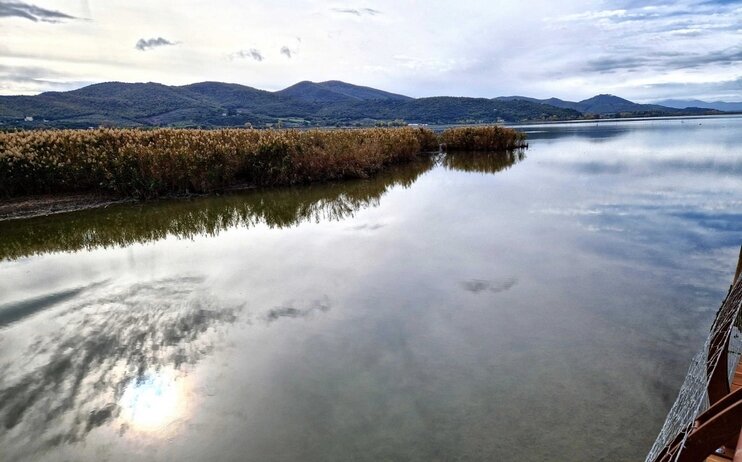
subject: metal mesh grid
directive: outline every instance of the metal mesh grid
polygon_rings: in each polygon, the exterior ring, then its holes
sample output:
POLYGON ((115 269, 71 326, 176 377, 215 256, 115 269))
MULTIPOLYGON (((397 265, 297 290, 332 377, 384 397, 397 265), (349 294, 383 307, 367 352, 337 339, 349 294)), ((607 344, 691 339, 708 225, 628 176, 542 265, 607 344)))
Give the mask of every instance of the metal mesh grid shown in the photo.
POLYGON ((661 453, 676 440, 682 434, 681 449, 674 454, 673 460, 677 460, 683 449, 687 437, 697 417, 710 406, 707 393, 709 380, 708 365, 717 365, 722 352, 718 351, 711 357, 707 357, 713 338, 722 331, 729 331, 730 341, 728 349, 728 364, 731 377, 735 370, 742 354, 742 338, 740 312, 742 305, 742 278, 738 278, 726 298, 719 310, 702 349, 693 357, 690 367, 674 403, 656 440, 646 458, 646 462, 654 462, 661 453))

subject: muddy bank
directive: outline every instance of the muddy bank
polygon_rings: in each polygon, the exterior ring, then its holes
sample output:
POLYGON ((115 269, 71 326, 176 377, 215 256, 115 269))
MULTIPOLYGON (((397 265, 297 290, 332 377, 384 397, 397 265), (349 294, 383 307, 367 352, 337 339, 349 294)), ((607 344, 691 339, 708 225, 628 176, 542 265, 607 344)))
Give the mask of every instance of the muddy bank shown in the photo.
POLYGON ((134 202, 135 199, 90 193, 79 193, 77 194, 60 194, 37 196, 31 196, 0 200, 0 221, 37 217, 101 207, 105 207, 116 204, 134 202))

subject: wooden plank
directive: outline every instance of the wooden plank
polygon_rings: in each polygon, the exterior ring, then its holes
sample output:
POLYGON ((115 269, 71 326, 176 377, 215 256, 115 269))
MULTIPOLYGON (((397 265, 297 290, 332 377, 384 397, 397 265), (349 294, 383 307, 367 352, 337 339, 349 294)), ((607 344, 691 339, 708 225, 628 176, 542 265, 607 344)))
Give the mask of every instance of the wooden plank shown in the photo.
POLYGON ((730 459, 716 455, 711 455, 704 460, 707 462, 729 462, 733 459, 730 459))
POLYGON ((732 383, 730 389, 731 387, 731 391, 735 391, 738 389, 742 388, 742 361, 740 361, 737 366, 737 368, 733 377, 732 383))
POLYGON ((742 400, 735 400, 733 404, 726 406, 718 405, 724 409, 718 409, 690 433, 684 445, 677 458, 671 453, 666 454, 664 459, 668 461, 687 462, 695 462, 703 460, 729 441, 737 438, 740 432, 739 426, 742 421, 742 400))

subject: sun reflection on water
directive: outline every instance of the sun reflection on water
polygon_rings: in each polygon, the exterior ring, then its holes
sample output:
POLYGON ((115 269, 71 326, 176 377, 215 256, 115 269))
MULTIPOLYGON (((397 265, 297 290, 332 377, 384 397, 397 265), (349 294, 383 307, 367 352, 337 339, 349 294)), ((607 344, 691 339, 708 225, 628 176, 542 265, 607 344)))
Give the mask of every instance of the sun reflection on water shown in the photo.
POLYGON ((121 398, 120 403, 122 411, 121 415, 129 428, 136 431, 151 433, 164 433, 169 426, 185 416, 187 401, 184 379, 171 371, 157 371, 132 382, 127 386, 121 398))

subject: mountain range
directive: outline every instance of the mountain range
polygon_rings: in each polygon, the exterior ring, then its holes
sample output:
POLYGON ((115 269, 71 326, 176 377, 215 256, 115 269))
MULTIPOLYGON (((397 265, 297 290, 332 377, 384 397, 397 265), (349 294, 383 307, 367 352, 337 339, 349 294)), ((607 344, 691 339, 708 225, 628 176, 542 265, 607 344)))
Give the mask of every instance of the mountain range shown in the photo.
POLYGON ((742 112, 742 102, 730 102, 718 101, 710 102, 694 99, 683 100, 677 99, 668 99, 666 100, 657 101, 656 104, 669 107, 676 108, 696 107, 701 108, 712 109, 729 112, 742 112))
POLYGON ((610 114, 633 113, 673 112, 673 109, 690 109, 695 106, 690 105, 679 107, 668 107, 656 104, 638 104, 616 96, 607 94, 602 94, 577 102, 567 101, 556 98, 542 99, 538 99, 519 96, 507 97, 499 97, 504 100, 523 99, 533 102, 536 102, 566 109, 572 109, 580 112, 584 114, 590 114, 605 115, 610 114))
POLYGON ((294 127, 402 124, 407 123, 434 124, 514 122, 616 117, 718 114, 719 109, 694 106, 682 108, 653 104, 639 104, 611 95, 599 95, 576 103, 553 98, 543 100, 520 96, 489 98, 453 97, 444 96, 415 98, 339 81, 314 82, 304 81, 279 91, 271 92, 242 85, 218 82, 204 82, 181 86, 168 86, 156 83, 131 83, 111 82, 95 84, 67 92, 48 92, 33 96, 0 96, 0 128, 82 128, 102 126, 146 127, 169 126, 183 127, 274 126, 294 127))

